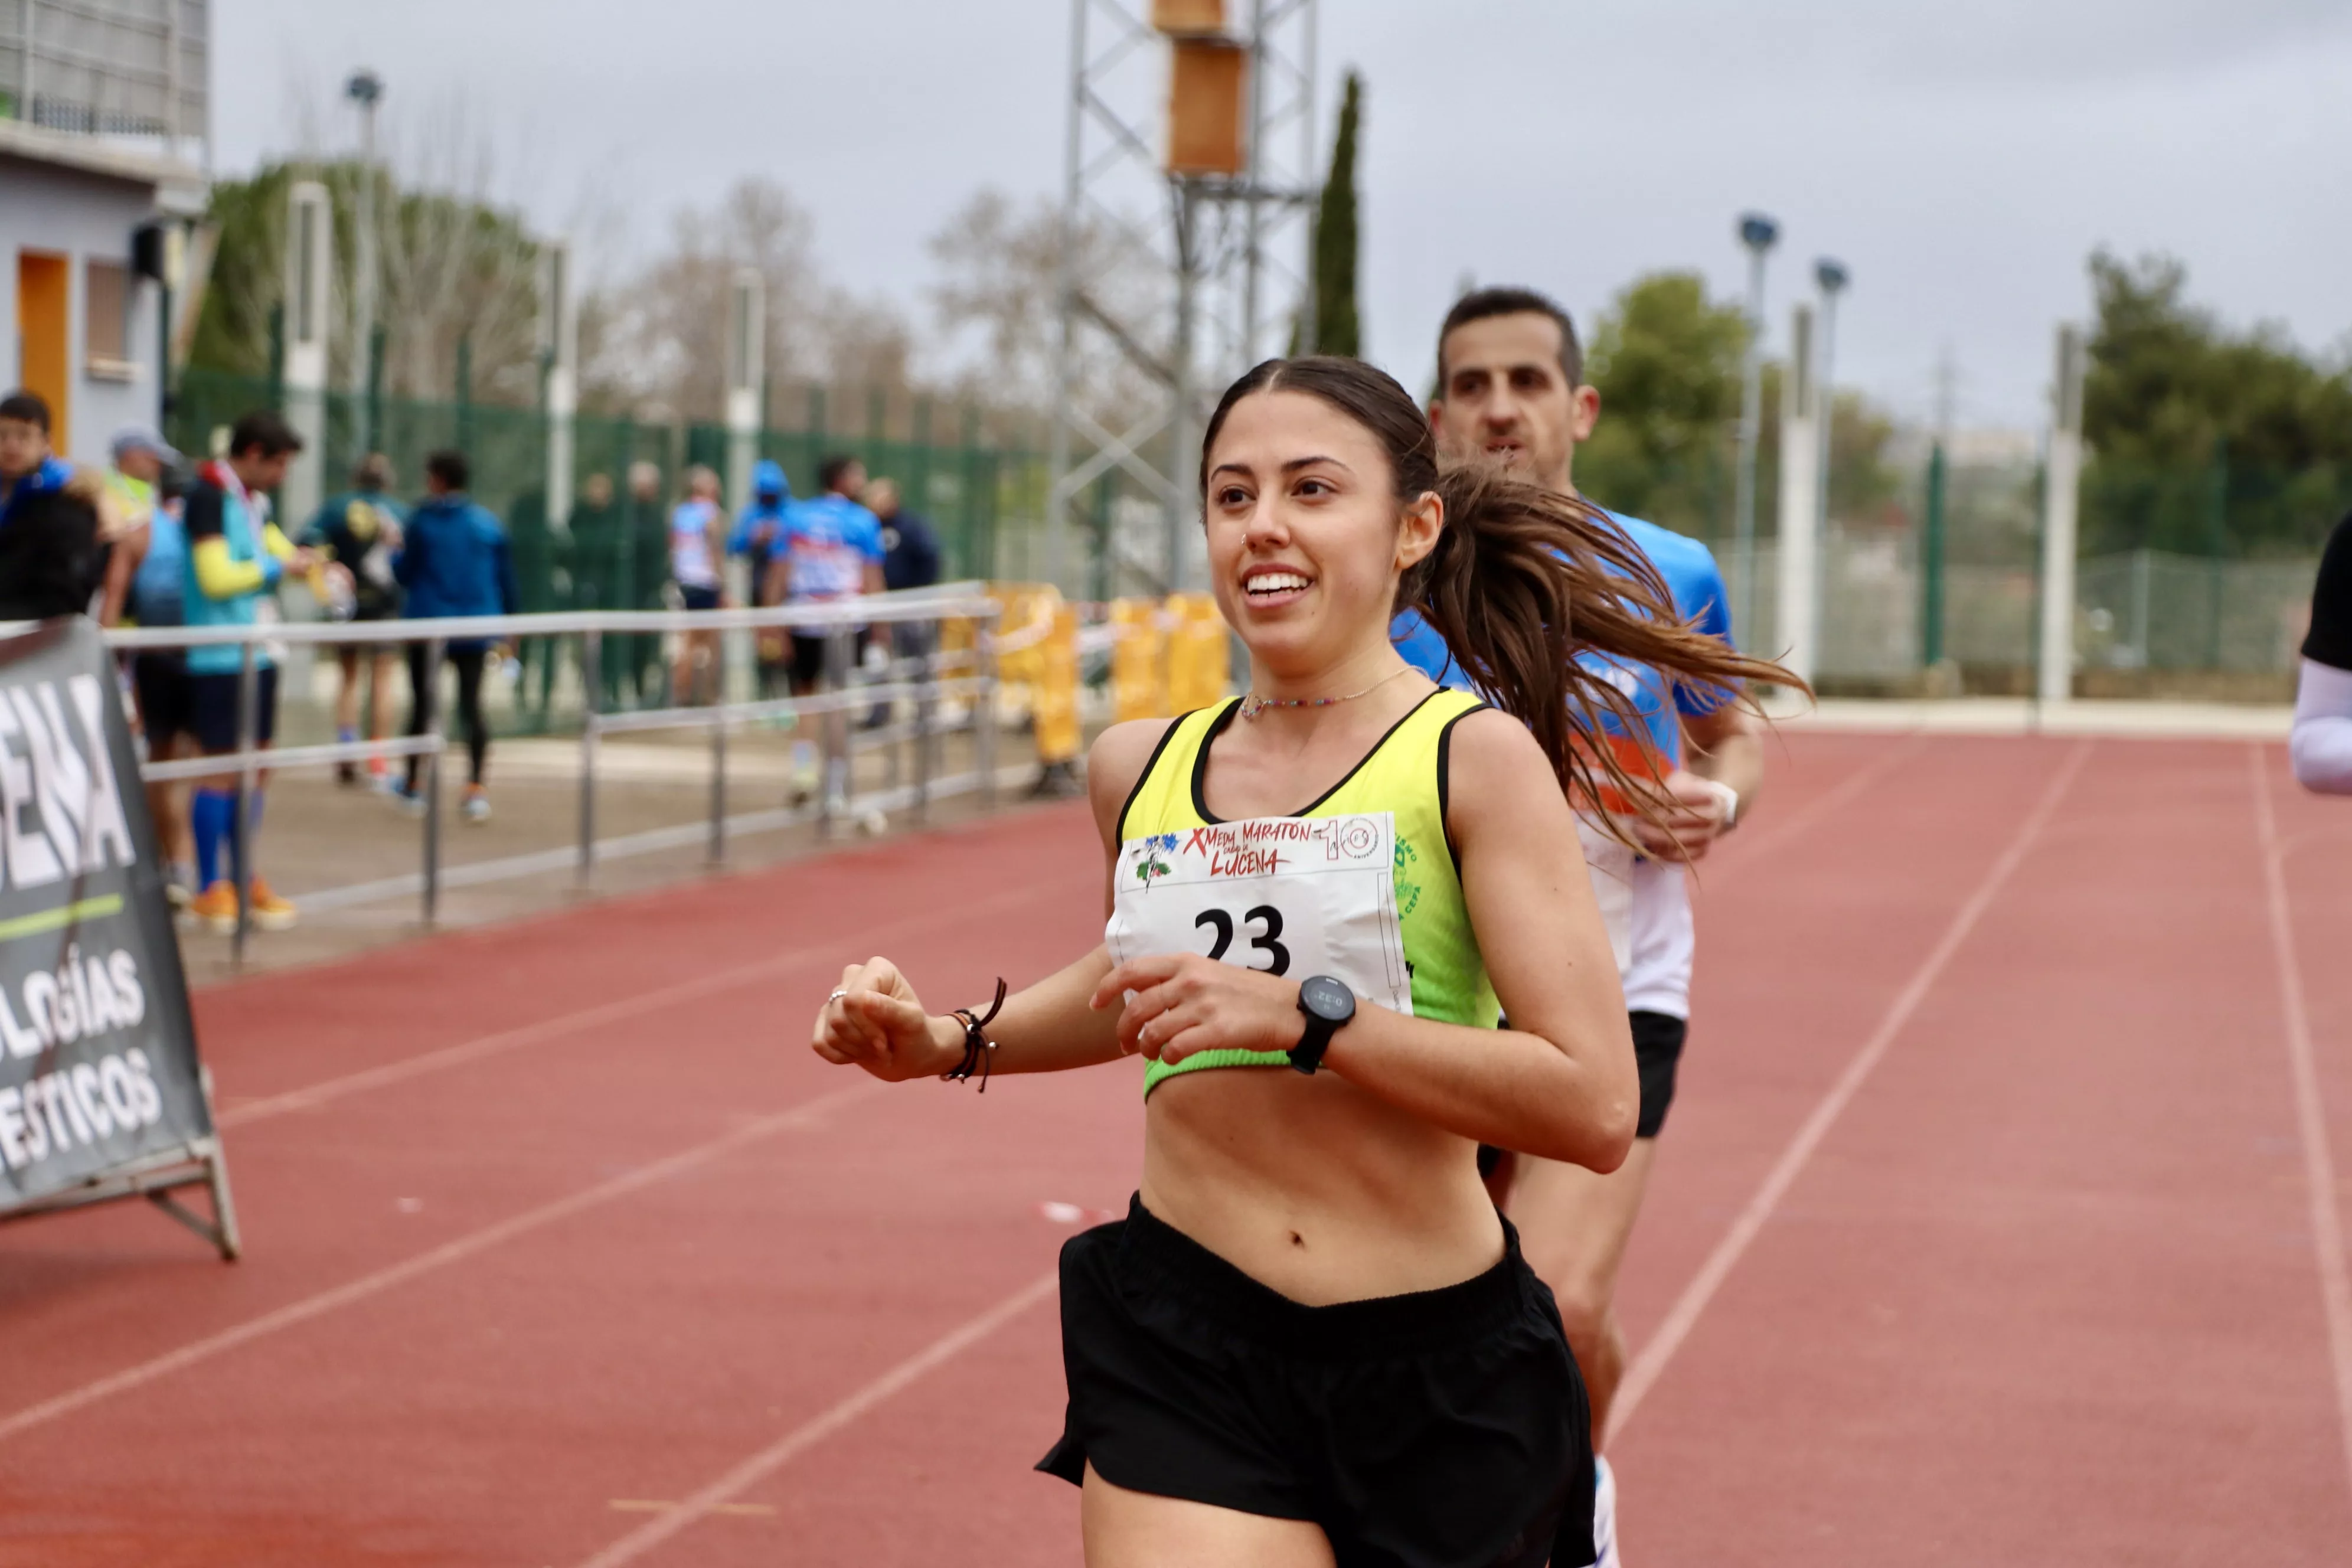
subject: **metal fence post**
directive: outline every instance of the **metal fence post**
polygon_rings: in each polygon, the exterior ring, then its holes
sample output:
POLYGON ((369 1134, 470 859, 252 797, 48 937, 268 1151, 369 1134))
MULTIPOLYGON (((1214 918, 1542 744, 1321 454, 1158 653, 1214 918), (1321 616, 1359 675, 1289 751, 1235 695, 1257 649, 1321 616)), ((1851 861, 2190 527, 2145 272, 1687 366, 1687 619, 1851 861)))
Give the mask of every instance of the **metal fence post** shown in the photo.
POLYGON ((824 628, 824 678, 821 691, 828 704, 820 718, 822 738, 823 776, 820 791, 819 824, 822 832, 829 834, 836 828, 836 815, 849 812, 849 776, 852 771, 846 741, 846 722, 849 696, 852 636, 845 623, 834 623, 824 628))
POLYGON ((975 644, 976 664, 979 684, 974 712, 974 748, 980 775, 980 794, 983 809, 993 809, 996 804, 997 660, 994 644, 1002 616, 1002 608, 992 608, 982 620, 975 644))
POLYGON ((726 856, 727 773, 727 724, 728 708, 726 646, 732 633, 718 633, 712 653, 712 700, 710 806, 709 861, 712 866, 723 865, 726 856))
POLYGON ((937 650, 940 642, 939 620, 919 622, 920 640, 916 678, 914 786, 914 816, 917 824, 927 824, 930 782, 934 764, 932 752, 935 737, 935 715, 939 676, 937 650))
POLYGON ((593 872, 596 807, 596 769, 600 739, 601 633, 593 629, 583 632, 581 648, 581 676, 583 688, 580 767, 578 886, 584 890, 591 885, 593 872))
POLYGON ((232 942, 232 963, 242 965, 250 930, 254 854, 251 807, 257 785, 257 760, 254 755, 257 721, 258 671, 257 644, 250 637, 241 643, 235 731, 236 747, 239 756, 230 844, 236 857, 235 881, 237 908, 232 942))
POLYGON ((444 734, 444 713, 438 700, 438 683, 446 646, 445 638, 434 637, 427 646, 422 689, 415 694, 415 700, 425 704, 429 748, 425 753, 425 823, 423 835, 422 918, 428 926, 436 921, 440 867, 442 741, 444 734))

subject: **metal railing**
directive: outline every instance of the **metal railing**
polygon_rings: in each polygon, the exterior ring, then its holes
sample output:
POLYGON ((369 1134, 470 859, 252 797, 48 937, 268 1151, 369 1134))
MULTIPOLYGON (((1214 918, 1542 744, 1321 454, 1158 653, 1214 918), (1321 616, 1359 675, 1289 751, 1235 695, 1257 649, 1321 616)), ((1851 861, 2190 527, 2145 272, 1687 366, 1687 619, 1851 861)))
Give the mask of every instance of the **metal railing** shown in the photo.
POLYGON ((577 878, 583 889, 593 879, 596 858, 597 769, 601 741, 608 734, 706 727, 710 738, 709 860, 722 863, 727 850, 727 732, 731 724, 785 715, 822 718, 824 772, 814 820, 829 831, 837 810, 855 807, 854 752, 890 745, 890 781, 884 798, 912 806, 919 821, 936 795, 973 788, 992 805, 995 788, 996 624, 1002 607, 971 582, 812 605, 704 611, 599 611, 405 620, 279 622, 235 626, 119 628, 105 633, 109 647, 129 652, 227 646, 240 648, 234 751, 143 763, 142 783, 236 775, 235 862, 238 910, 231 950, 241 962, 249 934, 254 837, 247 805, 263 769, 329 766, 378 757, 423 758, 422 916, 428 924, 436 918, 441 879, 441 762, 447 746, 445 710, 435 691, 451 642, 577 637, 582 699, 577 878), (273 748, 256 745, 260 645, 418 644, 426 645, 427 724, 424 735, 273 748), (824 689, 809 696, 732 701, 726 698, 730 637, 715 639, 708 705, 600 713, 602 643, 606 635, 763 631, 817 633, 826 637, 824 689), (888 680, 853 683, 853 648, 856 628, 904 625, 931 627, 922 653, 892 658, 888 680), (851 736, 848 713, 911 698, 914 720, 851 736), (944 738, 965 728, 971 731, 974 769, 951 778, 937 777, 944 738), (975 622, 972 648, 951 655, 940 650, 939 626, 951 619, 975 622), (912 739, 915 755, 912 790, 898 785, 898 745, 912 739), (971 698, 963 721, 942 727, 939 704, 945 698, 971 698), (832 790, 836 760, 842 762, 843 795, 832 790))

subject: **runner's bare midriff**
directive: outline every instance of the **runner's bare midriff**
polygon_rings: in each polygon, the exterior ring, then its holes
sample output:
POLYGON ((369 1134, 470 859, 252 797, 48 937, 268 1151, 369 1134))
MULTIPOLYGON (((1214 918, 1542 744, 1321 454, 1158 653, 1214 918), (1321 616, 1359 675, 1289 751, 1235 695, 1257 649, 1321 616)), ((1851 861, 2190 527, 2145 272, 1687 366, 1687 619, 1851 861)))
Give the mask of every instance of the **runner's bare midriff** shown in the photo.
POLYGON ((1308 1078, 1282 1068, 1240 1068, 1187 1074, 1163 1082, 1150 1097, 1141 1199, 1153 1214, 1268 1288, 1306 1305, 1321 1305, 1439 1289, 1475 1277, 1494 1266, 1503 1253, 1502 1226, 1476 1172, 1474 1144, 1400 1111, 1329 1071, 1308 1078))

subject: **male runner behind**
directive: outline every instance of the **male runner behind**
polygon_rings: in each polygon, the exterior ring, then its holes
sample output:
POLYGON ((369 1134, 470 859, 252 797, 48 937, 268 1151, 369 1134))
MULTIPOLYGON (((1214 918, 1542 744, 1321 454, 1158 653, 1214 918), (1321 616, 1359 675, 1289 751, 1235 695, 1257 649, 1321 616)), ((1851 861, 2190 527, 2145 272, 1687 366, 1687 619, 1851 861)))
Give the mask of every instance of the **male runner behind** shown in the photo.
MULTIPOLYGON (((186 564, 182 584, 184 619, 189 626, 253 626, 260 601, 275 593, 284 573, 310 570, 312 552, 295 547, 270 519, 268 493, 282 482, 291 458, 302 448, 301 438, 273 411, 245 415, 232 428, 226 459, 205 463, 185 500, 186 564)), ((268 773, 259 773, 241 825, 236 820, 237 774, 227 772, 196 780, 190 811, 201 891, 189 906, 191 914, 224 932, 236 929, 238 910, 236 883, 224 874, 220 848, 227 841, 235 865, 242 860, 261 818, 268 773)), ((237 751, 241 647, 225 642, 188 649, 191 728, 203 755, 219 755, 237 751)), ((268 749, 273 742, 278 673, 265 641, 252 644, 256 681, 250 732, 257 749, 268 749)), ((294 905, 274 894, 257 870, 250 873, 252 923, 264 931, 285 930, 298 918, 294 905)))
MULTIPOLYGON (((100 616, 102 625, 165 627, 183 625, 187 550, 184 517, 185 485, 181 455, 144 426, 120 431, 113 443, 114 465, 107 481, 124 509, 124 526, 109 557, 100 616)), ((191 691, 184 648, 146 648, 131 655, 129 670, 138 724, 149 762, 173 761, 192 731, 191 691)), ((175 907, 184 907, 197 892, 189 834, 181 803, 184 787, 175 781, 146 784, 144 790, 163 857, 166 895, 175 907)))
MULTIPOLYGON (((679 590, 680 607, 690 613, 719 609, 726 600, 721 575, 727 531, 717 473, 707 466, 696 465, 688 470, 685 498, 673 509, 668 524, 669 575, 679 590)), ((719 632, 698 629, 684 633, 672 675, 672 703, 677 706, 718 700, 719 632)))
MULTIPOLYGON (((1613 931, 1640 1068, 1642 1104, 1634 1149, 1619 1171, 1605 1176, 1550 1161, 1505 1155, 1514 1169, 1496 1173, 1532 1267, 1553 1289, 1590 1391, 1598 1447, 1626 1356, 1612 1303, 1617 1275, 1647 1184, 1685 1035, 1695 933, 1681 861, 1699 858, 1755 795, 1763 775, 1761 738, 1751 717, 1723 696, 1676 689, 1670 696, 1654 670, 1625 666, 1616 672, 1663 754, 1681 760, 1661 785, 1675 803, 1669 835, 1620 810, 1645 853, 1612 872, 1605 853, 1596 855, 1596 893, 1621 911, 1613 931)), ((1441 328, 1439 392, 1431 407, 1432 424, 1449 457, 1497 459, 1519 473, 1570 493, 1574 447, 1591 433, 1600 412, 1600 393, 1583 383, 1581 351, 1567 313, 1543 295, 1524 289, 1486 289, 1462 299, 1441 328)), ((1709 633, 1729 638, 1726 592, 1706 546, 1637 519, 1615 519, 1664 575, 1679 608, 1709 633)), ((1414 616, 1398 626, 1404 657, 1437 678, 1465 685, 1458 670, 1440 675, 1449 661, 1443 644, 1414 616)), ((1613 1565, 1613 1479, 1603 1463, 1595 1531, 1602 1532, 1602 1564, 1613 1565)), ((1640 756, 1629 739, 1621 756, 1640 756)))
POLYGON ((2322 793, 2352 795, 2352 515, 2338 523, 2326 550, 2315 584, 2308 631, 2301 650, 2303 658, 2290 751, 2295 777, 2308 789, 2322 793))
MULTIPOLYGON (((326 501, 310 521, 299 542, 325 551, 350 574, 352 590, 349 618, 355 622, 377 622, 400 618, 402 594, 392 565, 402 543, 402 510, 389 496, 394 479, 388 458, 373 453, 354 468, 352 490, 326 501)), ((393 731, 392 685, 401 658, 398 645, 352 643, 336 647, 341 677, 335 712, 339 742, 357 740, 362 676, 367 683, 371 740, 386 740, 393 731)), ((367 759, 366 771, 372 782, 382 788, 391 777, 390 760, 379 754, 367 759)), ((361 777, 357 766, 346 761, 336 767, 340 783, 355 785, 361 777)))
MULTIPOLYGON (((772 602, 793 605, 829 603, 882 590, 885 552, 878 519, 857 500, 867 478, 863 464, 854 457, 836 456, 826 458, 818 471, 822 495, 793 507, 785 528, 783 551, 770 565, 769 595, 772 602)), ((792 680, 794 695, 808 696, 819 690, 826 672, 829 635, 849 642, 855 632, 838 627, 832 634, 821 629, 793 633, 792 680)), ((828 801, 845 802, 848 763, 845 716, 836 712, 824 715, 831 759, 824 784, 828 801)), ((794 805, 807 798, 815 767, 814 747, 805 740, 794 741, 794 805)))
MULTIPOLYGON (((770 563, 782 549, 792 496, 788 479, 780 463, 763 458, 753 468, 753 498, 740 514, 727 543, 728 554, 745 558, 752 603, 763 607, 775 602, 768 595, 770 563)), ((761 628, 755 637, 759 691, 762 699, 776 696, 787 684, 789 639, 782 628, 761 628)))
POLYGON ((103 487, 100 476, 79 472, 52 452, 50 409, 38 395, 19 389, 0 399, 0 622, 41 619, 86 612, 102 574, 99 501, 103 487))

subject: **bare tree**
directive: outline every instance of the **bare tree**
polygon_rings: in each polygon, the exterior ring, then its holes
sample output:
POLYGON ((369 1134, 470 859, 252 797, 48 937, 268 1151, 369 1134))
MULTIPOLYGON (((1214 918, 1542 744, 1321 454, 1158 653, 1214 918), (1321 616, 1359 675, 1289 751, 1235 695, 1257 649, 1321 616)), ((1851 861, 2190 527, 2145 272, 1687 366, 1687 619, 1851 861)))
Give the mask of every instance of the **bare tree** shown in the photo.
MULTIPOLYGON (((935 314, 943 331, 957 340, 955 378, 981 400, 1041 413, 1053 404, 1063 225, 1058 206, 1044 197, 1024 204, 992 187, 975 194, 933 237, 929 247, 942 277, 931 292, 935 314)), ((1123 240, 1108 224, 1083 224, 1073 237, 1073 273, 1107 309, 1127 321, 1151 321, 1165 318, 1163 289, 1150 270, 1132 261, 1123 240)), ((1073 393, 1098 419, 1114 420, 1143 405, 1151 389, 1140 372, 1097 332, 1079 335, 1073 393)))
POLYGON ((716 418, 722 410, 725 386, 725 341, 734 272, 747 265, 761 273, 766 289, 766 363, 771 378, 788 379, 821 372, 824 348, 822 323, 833 300, 813 260, 813 223, 788 194, 772 181, 746 177, 710 210, 681 209, 673 219, 670 247, 635 276, 597 292, 583 317, 583 362, 599 401, 679 417, 716 418))

